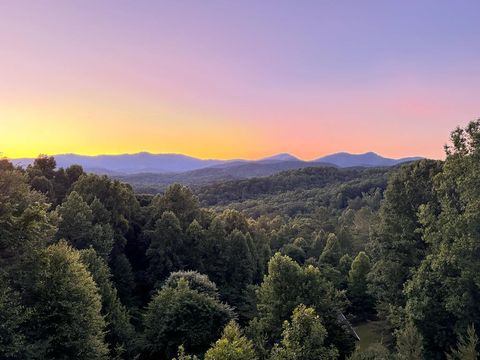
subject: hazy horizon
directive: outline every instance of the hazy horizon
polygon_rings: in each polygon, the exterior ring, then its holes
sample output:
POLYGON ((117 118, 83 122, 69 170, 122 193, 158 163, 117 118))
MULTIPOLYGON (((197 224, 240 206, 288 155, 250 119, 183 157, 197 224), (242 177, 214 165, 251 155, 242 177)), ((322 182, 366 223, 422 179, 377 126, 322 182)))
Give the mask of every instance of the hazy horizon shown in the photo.
MULTIPOLYGON (((89 155, 91 154, 71 153, 66 153, 50 154, 41 152, 34 156, 10 157, 5 157, 10 160, 33 159, 41 155, 51 156, 55 157, 60 156, 78 156, 82 157, 121 156, 147 154, 155 156, 162 155, 175 155, 198 159, 201 160, 209 160, 232 161, 238 160, 253 161, 261 160, 280 155, 289 155, 294 157, 301 161, 309 162, 310 161, 314 161, 318 159, 332 155, 342 154, 355 155, 364 155, 372 153, 382 157, 389 158, 388 156, 374 151, 369 151, 358 153, 354 153, 343 151, 332 153, 319 154, 319 155, 312 158, 303 158, 291 153, 283 152, 273 154, 269 154, 255 158, 204 158, 182 153, 156 153, 148 151, 137 151, 139 152, 119 153, 104 153, 89 155)), ((417 154, 398 157, 391 158, 397 160, 405 158, 427 157, 417 154)), ((4 156, 0 151, 0 157, 4 156)))

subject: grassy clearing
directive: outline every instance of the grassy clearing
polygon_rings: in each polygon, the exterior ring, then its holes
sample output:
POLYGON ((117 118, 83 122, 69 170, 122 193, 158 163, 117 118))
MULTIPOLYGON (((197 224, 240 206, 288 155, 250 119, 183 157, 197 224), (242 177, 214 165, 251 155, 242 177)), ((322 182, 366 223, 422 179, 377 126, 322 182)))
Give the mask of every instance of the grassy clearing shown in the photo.
POLYGON ((360 337, 360 341, 358 345, 359 349, 362 351, 366 350, 371 344, 380 342, 386 344, 391 340, 391 334, 387 333, 386 327, 384 321, 371 321, 359 325, 355 327, 355 330, 360 337))

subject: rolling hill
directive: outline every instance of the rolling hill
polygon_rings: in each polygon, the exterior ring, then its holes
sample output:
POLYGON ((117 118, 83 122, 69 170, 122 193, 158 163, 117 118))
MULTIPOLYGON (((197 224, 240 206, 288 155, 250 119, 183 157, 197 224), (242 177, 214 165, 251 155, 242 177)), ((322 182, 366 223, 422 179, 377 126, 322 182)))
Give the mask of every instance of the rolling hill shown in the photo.
MULTIPOLYGON (((108 155, 89 156, 73 154, 67 154, 55 155, 58 167, 67 167, 74 164, 81 165, 86 171, 104 174, 130 174, 143 172, 164 173, 189 171, 221 164, 227 162, 220 160, 206 160, 179 154, 153 154, 144 152, 134 154, 108 155)), ((28 158, 12 160, 16 164, 27 165, 31 163, 34 159, 28 158)))
MULTIPOLYGON (((88 156, 73 154, 55 155, 58 167, 67 167, 74 164, 79 164, 88 172, 110 175, 122 181, 129 183, 139 192, 155 193, 163 191, 167 186, 173 183, 179 183, 191 186, 198 186, 225 181, 247 179, 257 177, 269 176, 283 171, 301 169, 312 167, 336 167, 340 168, 359 167, 367 168, 372 167, 387 167, 397 165, 401 163, 421 159, 420 157, 413 157, 397 159, 386 158, 372 152, 361 154, 352 154, 344 152, 329 155, 310 161, 304 161, 288 153, 283 153, 256 160, 245 160, 239 159, 229 160, 201 159, 180 154, 154 154, 144 152, 133 154, 88 156)), ((13 159, 14 164, 25 166, 34 162, 31 158, 13 159)))
POLYGON ((237 162, 190 171, 179 173, 162 174, 156 173, 142 173, 113 177, 130 184, 138 191, 151 193, 161 191, 169 185, 173 183, 178 183, 191 186, 197 186, 224 181, 244 179, 267 176, 275 174, 283 171, 299 169, 310 167, 333 167, 332 164, 317 162, 308 162, 298 160, 294 161, 268 161, 246 162, 237 162))
POLYGON ((340 152, 319 158, 315 161, 330 163, 334 164, 339 167, 372 167, 393 166, 397 165, 401 163, 413 161, 422 159, 422 157, 409 157, 397 159, 387 158, 381 156, 373 152, 369 152, 361 154, 353 154, 344 152, 340 152))
MULTIPOLYGON (((229 167, 236 167, 247 164, 272 164, 280 162, 302 165, 309 163, 314 166, 319 163, 325 163, 340 167, 354 167, 358 166, 365 167, 393 166, 403 162, 418 160, 422 157, 410 157, 398 159, 394 159, 383 157, 373 152, 369 152, 362 154, 353 154, 344 152, 332 154, 309 161, 304 161, 286 152, 257 160, 249 160, 235 159, 229 160, 201 159, 181 154, 153 154, 146 152, 132 154, 87 156, 74 154, 66 154, 54 155, 57 162, 58 167, 67 167, 74 164, 81 165, 86 171, 98 173, 113 174, 162 173, 179 173, 214 167, 224 168, 229 167)), ((34 158, 22 158, 18 159, 10 159, 17 165, 27 166, 33 162, 34 158)))

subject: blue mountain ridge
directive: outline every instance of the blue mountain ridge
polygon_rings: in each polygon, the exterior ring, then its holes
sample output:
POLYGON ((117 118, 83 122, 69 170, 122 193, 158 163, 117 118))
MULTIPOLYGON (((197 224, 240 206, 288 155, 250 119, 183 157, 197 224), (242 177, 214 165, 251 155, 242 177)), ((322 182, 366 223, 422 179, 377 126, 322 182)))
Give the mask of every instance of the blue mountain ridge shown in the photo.
MULTIPOLYGON (((74 154, 65 154, 55 155, 58 167, 67 167, 74 164, 79 164, 87 171, 112 175, 119 174, 152 173, 179 173, 209 168, 224 168, 237 167, 243 164, 267 164, 287 162, 291 168, 297 163, 304 167, 310 163, 314 166, 320 164, 342 167, 368 167, 393 166, 405 162, 419 160, 423 157, 410 157, 395 159, 383 157, 373 152, 369 152, 362 154, 353 154, 345 152, 341 152, 321 157, 311 161, 303 161, 288 153, 283 153, 257 160, 246 160, 238 159, 228 160, 202 159, 180 154, 154 154, 146 152, 141 152, 133 154, 105 155, 90 156, 74 154)), ((32 163, 34 159, 30 158, 12 159, 15 164, 25 166, 32 163)))

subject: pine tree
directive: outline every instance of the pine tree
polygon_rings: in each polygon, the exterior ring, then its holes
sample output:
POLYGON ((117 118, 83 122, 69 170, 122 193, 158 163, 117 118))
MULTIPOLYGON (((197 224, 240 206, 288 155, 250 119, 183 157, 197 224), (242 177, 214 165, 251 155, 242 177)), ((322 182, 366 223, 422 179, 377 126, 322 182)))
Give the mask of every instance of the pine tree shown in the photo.
POLYGON ((92 212, 89 206, 77 192, 73 191, 69 195, 65 200, 62 205, 59 206, 57 210, 60 217, 60 221, 58 227, 57 238, 66 240, 74 247, 78 249, 87 248, 91 243, 92 228, 93 226, 92 222, 93 218, 92 212))
POLYGON ((244 301, 244 292, 248 285, 252 283, 253 279, 253 272, 254 264, 250 250, 247 241, 246 236, 238 230, 234 230, 227 238, 225 243, 226 249, 227 261, 226 265, 225 282, 221 288, 221 293, 229 304, 238 308, 244 301))
POLYGON ((150 245, 147 251, 147 256, 149 260, 149 265, 148 272, 150 276, 152 284, 158 287, 160 284, 170 272, 182 269, 183 239, 183 233, 178 219, 174 213, 170 211, 166 211, 156 223, 153 231, 148 232, 147 236, 150 238, 150 245))
POLYGON ((366 253, 362 251, 355 258, 351 265, 348 278, 348 288, 347 292, 349 299, 351 302, 351 310, 357 319, 362 320, 366 320, 374 311, 374 303, 373 299, 368 292, 368 287, 367 276, 371 269, 370 260, 366 253))
POLYGON ((328 237, 324 248, 320 257, 320 262, 334 266, 337 266, 342 255, 342 253, 339 240, 335 234, 331 233, 328 237))
POLYGON ((199 360, 197 356, 193 355, 187 355, 184 348, 182 344, 178 349, 177 357, 172 359, 173 360, 199 360))
POLYGON ((231 320, 225 328, 222 337, 205 353, 205 360, 254 360, 258 359, 253 348, 253 343, 244 336, 240 328, 236 322, 231 320))
POLYGON ((452 350, 451 354, 447 354, 447 360, 478 360, 479 354, 477 350, 479 341, 474 327, 473 325, 468 327, 466 336, 460 336, 457 346, 457 349, 452 350))
POLYGON ((110 262, 110 264, 112 275, 112 279, 118 292, 118 295, 124 305, 128 306, 133 306, 133 300, 132 293, 135 287, 134 275, 131 264, 124 253, 114 254, 110 262))
POLYGON ((189 269, 201 271, 203 270, 200 248, 201 244, 204 242, 205 234, 204 230, 197 220, 193 220, 193 221, 188 227, 185 233, 184 243, 185 253, 184 257, 185 267, 189 269))
POLYGON ((422 352, 423 354, 423 339, 421 335, 413 323, 410 319, 401 330, 397 333, 396 340, 396 352, 397 350, 396 358, 399 360, 423 360, 422 352))

